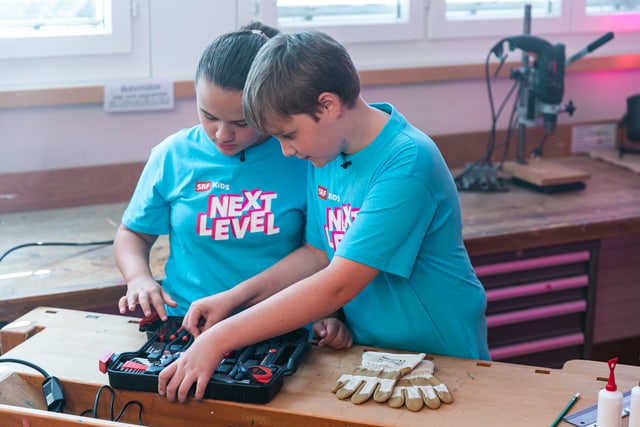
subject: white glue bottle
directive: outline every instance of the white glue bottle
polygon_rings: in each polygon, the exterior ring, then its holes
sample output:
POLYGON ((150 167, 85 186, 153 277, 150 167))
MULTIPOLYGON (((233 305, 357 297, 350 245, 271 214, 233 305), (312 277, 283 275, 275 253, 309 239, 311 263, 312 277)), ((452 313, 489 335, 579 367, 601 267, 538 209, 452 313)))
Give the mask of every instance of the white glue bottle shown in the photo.
POLYGON ((629 420, 628 427, 640 427, 640 382, 639 385, 634 386, 631 390, 629 420))
POLYGON ((608 360, 609 371, 610 370, 607 386, 600 390, 598 394, 596 427, 621 427, 622 421, 623 393, 617 390, 617 386, 615 380, 614 370, 617 364, 618 357, 608 360))

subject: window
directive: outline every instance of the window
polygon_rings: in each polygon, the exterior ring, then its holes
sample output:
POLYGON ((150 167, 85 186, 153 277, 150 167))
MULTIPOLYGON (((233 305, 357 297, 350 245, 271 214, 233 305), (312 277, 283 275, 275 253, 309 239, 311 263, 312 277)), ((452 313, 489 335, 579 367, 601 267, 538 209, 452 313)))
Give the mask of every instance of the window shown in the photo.
POLYGON ((530 0, 525 2, 509 0, 485 1, 453 0, 446 0, 446 16, 447 20, 471 20, 499 18, 521 18, 525 3, 531 7, 532 16, 540 17, 549 16, 555 16, 559 15, 558 7, 560 2, 551 0, 530 0))
POLYGON ((120 0, 0 0, 0 58, 27 58, 84 55, 123 53, 131 51, 131 7, 129 1, 120 0))
POLYGON ((0 90, 29 88, 92 85, 111 79, 128 78, 142 78, 150 76, 149 13, 149 0, 0 0, 0 90))
POLYGON ((430 38, 456 38, 474 36, 502 36, 524 32, 525 12, 525 5, 529 5, 533 24, 532 34, 563 34, 580 32, 627 31, 640 31, 640 0, 524 0, 520 1, 510 0, 475 1, 467 0, 431 0, 431 7, 429 11, 428 34, 430 38))
POLYGON ((582 0, 574 2, 572 14, 574 15, 573 21, 572 30, 577 31, 597 31, 601 32, 608 31, 624 32, 631 31, 640 32, 640 0, 582 0))
POLYGON ((640 12, 640 0, 586 0, 586 11, 587 15, 592 15, 613 14, 635 12, 640 12))
POLYGON ((385 23, 407 21, 406 13, 399 0, 363 0, 354 2, 311 0, 302 1, 292 0, 277 0, 278 26, 329 25, 341 24, 351 25, 361 23, 385 23))
POLYGON ((565 33, 569 31, 569 22, 566 11, 569 0, 510 1, 506 0, 484 1, 450 0, 432 0, 429 15, 429 28, 428 33, 430 38, 459 38, 473 36, 503 36, 511 34, 520 34, 524 32, 525 14, 525 5, 530 5, 530 17, 535 23, 534 33, 565 33))
POLYGON ((367 42, 420 39, 423 37, 424 18, 424 0, 262 0, 252 0, 254 4, 251 18, 259 19, 284 31, 295 31, 313 28, 330 34, 342 43, 357 42, 367 42))
POLYGON ((615 40, 595 54, 612 55, 636 53, 640 34, 640 0, 492 0, 215 0, 190 0, 186 3, 172 0, 0 0, 0 91, 32 88, 99 85, 108 80, 158 77, 191 80, 199 55, 212 38, 219 34, 236 29, 255 18, 288 32, 313 27, 325 31, 347 46, 358 68, 364 70, 421 67, 431 65, 476 64, 484 62, 489 49, 500 39, 523 33, 524 4, 532 4, 532 33, 553 42, 565 43, 567 56, 579 51, 605 32, 615 31, 615 40), (68 9, 54 9, 58 14, 16 14, 27 5, 43 8, 45 4, 68 9))

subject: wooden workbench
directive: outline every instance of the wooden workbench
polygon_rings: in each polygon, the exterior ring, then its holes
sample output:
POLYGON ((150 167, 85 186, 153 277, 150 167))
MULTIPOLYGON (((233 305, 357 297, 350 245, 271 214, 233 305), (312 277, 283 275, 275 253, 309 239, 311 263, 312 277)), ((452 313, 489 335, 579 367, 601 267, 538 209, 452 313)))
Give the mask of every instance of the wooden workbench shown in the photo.
MULTIPOLYGON (((113 247, 108 244, 97 246, 37 246, 22 248, 8 254, 0 264, 0 320, 12 320, 40 305, 116 312, 118 299, 127 291, 113 256, 113 247)), ((109 241, 113 239, 126 203, 111 204, 0 215, 0 254, 18 245, 35 242, 75 242, 80 243, 109 241)), ((151 269, 159 279, 164 276, 164 267, 169 251, 167 236, 160 236, 151 251, 151 269)))
MULTIPOLYGON (((514 186, 507 193, 478 193, 464 192, 460 194, 463 217, 463 236, 470 255, 475 256, 559 244, 585 241, 640 232, 640 175, 623 168, 583 156, 553 159, 562 164, 587 171, 590 176, 585 190, 549 195, 514 186)), ((24 248, 11 253, 0 264, 0 321, 14 319, 39 305, 103 311, 110 308, 114 311, 119 297, 125 292, 121 276, 113 260, 112 247, 108 245, 92 247, 38 247, 24 248)), ((73 208, 0 215, 0 254, 17 245, 35 241, 52 242, 86 242, 112 239, 126 203, 117 203, 73 208)), ((154 247, 151 255, 153 271, 158 278, 163 276, 163 267, 168 254, 167 240, 162 236, 154 247)))
MULTIPOLYGON (((495 362, 491 363, 446 357, 433 357, 437 376, 452 390, 455 401, 436 410, 425 409, 416 413, 403 409, 395 409, 371 401, 361 405, 339 400, 329 390, 339 375, 357 366, 363 347, 356 347, 347 351, 336 351, 314 347, 294 375, 286 378, 283 388, 271 402, 261 405, 209 400, 184 404, 170 403, 153 392, 117 391, 116 410, 128 400, 140 400, 144 406, 143 418, 146 425, 155 426, 240 426, 389 426, 406 427, 431 425, 436 426, 548 426, 577 391, 583 396, 572 409, 572 413, 596 403, 598 390, 606 384, 608 369, 605 363, 577 360, 568 362, 562 369, 549 369, 495 362)), ((8 425, 18 425, 26 419, 31 427, 76 425, 93 426, 105 425, 77 415, 86 408, 91 408, 98 386, 108 383, 108 377, 98 371, 98 359, 108 351, 118 352, 137 349, 145 340, 145 335, 139 332, 137 319, 122 316, 40 307, 7 326, 0 333, 0 337, 23 342, 3 356, 27 360, 40 366, 62 380, 67 400, 66 412, 73 415, 52 415, 42 410, 40 376, 23 365, 0 363, 0 418, 8 425), (21 401, 15 392, 6 393, 8 387, 20 390, 21 401), (34 336, 24 341, 25 334, 34 336)), ((640 380, 640 367, 618 365, 616 378, 620 390, 627 391, 640 380)), ((133 409, 126 421, 136 424, 133 409)))
POLYGON ((463 238, 470 255, 475 256, 515 250, 594 240, 627 234, 640 233, 640 175, 627 169, 581 155, 552 159, 559 164, 586 171, 590 175, 585 189, 550 195, 511 185, 509 192, 483 193, 461 192, 460 197, 463 216, 463 238))

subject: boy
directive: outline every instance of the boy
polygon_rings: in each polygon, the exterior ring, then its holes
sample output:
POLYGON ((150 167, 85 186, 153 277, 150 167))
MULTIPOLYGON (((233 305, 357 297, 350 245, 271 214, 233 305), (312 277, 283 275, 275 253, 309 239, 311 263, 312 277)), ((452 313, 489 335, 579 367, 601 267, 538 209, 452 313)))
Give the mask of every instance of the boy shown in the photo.
POLYGON ((293 329, 342 308, 355 344, 478 359, 490 359, 486 339, 486 293, 476 276, 463 243, 460 206, 454 181, 433 140, 411 125, 389 104, 367 104, 361 97, 357 71, 345 48, 327 35, 315 30, 291 34, 280 34, 265 44, 252 64, 243 96, 243 112, 248 123, 260 132, 276 136, 285 155, 308 159, 313 165, 307 177, 307 220, 305 245, 270 268, 226 292, 193 304, 184 320, 188 331, 199 335, 190 349, 160 374, 159 394, 185 402, 191 385, 196 382, 195 398, 201 398, 211 373, 225 352, 293 329), (252 307, 223 321, 219 312, 259 302, 252 307), (197 328, 201 319, 206 321, 205 328, 197 328))

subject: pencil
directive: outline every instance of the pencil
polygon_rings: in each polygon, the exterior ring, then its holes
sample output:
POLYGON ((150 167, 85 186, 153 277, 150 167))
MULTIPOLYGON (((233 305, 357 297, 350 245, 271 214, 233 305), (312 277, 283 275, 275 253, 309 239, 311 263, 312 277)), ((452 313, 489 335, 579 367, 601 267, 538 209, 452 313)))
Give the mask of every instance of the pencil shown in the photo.
POLYGON ((553 422, 550 427, 555 427, 559 424, 562 419, 568 412, 575 403, 579 398, 581 393, 577 392, 572 398, 553 422))

